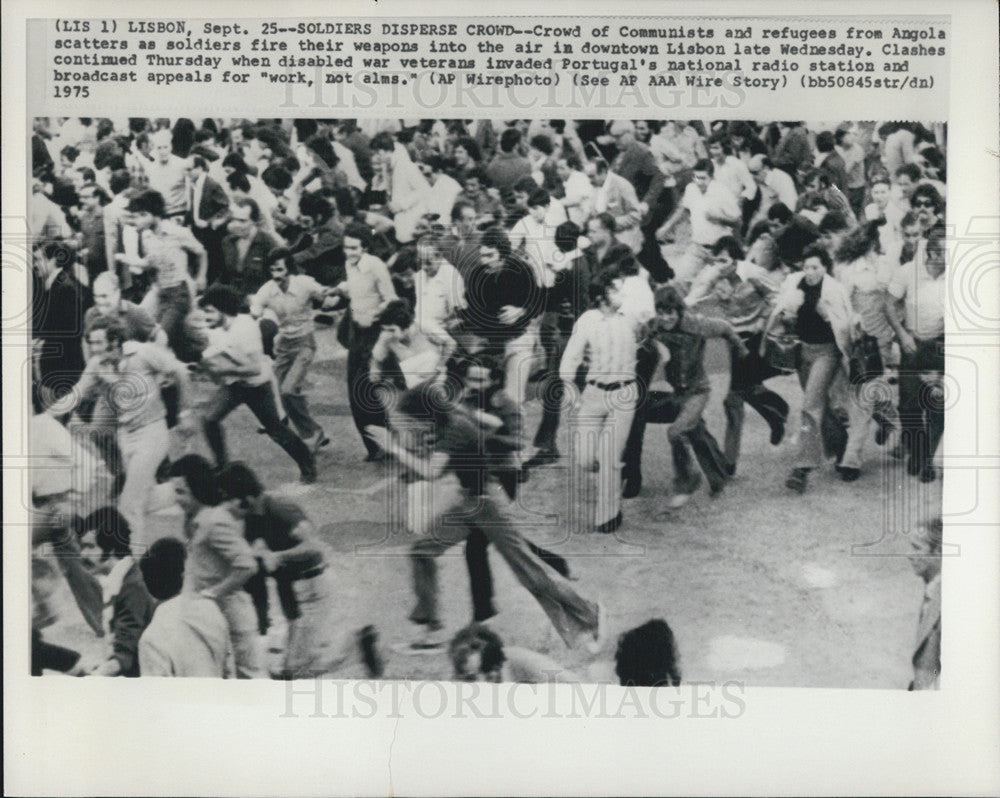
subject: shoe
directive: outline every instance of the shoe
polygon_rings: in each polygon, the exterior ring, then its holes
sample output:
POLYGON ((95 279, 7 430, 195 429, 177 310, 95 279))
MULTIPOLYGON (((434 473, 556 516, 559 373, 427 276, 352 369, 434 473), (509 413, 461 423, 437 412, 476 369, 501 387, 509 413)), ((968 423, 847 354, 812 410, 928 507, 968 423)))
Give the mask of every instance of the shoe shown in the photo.
POLYGON ((935 481, 937 477, 937 471, 935 467, 928 462, 920 473, 920 481, 923 483, 930 483, 935 481))
POLYGON ((369 678, 381 678, 384 673, 384 660, 378 648, 378 636, 376 628, 371 625, 367 625, 358 632, 358 644, 365 667, 369 678))
POLYGON ((786 481, 786 487, 800 494, 804 493, 807 485, 808 475, 811 469, 807 468, 794 468, 790 474, 786 481))
POLYGON ((724 491, 725 487, 725 483, 723 482, 713 485, 711 485, 709 489, 709 494, 710 498, 718 498, 724 491))
POLYGON ((694 473, 687 482, 681 484, 679 488, 675 487, 675 492, 668 504, 670 508, 677 509, 687 504, 693 494, 698 488, 702 482, 702 478, 700 474, 694 473))
POLYGON ((630 499, 638 496, 642 487, 642 478, 641 474, 630 474, 624 477, 623 484, 622 495, 624 499, 630 499))
POLYGON ((724 467, 724 470, 727 476, 731 478, 735 475, 737 467, 736 464, 731 464, 727 463, 724 467))
POLYGON ((364 460, 364 462, 383 462, 387 456, 385 451, 381 449, 378 449, 374 451, 369 451, 364 460))
POLYGON ((559 452, 553 449, 541 449, 522 465, 526 469, 546 466, 557 462, 560 458, 559 452))
POLYGON ((318 478, 317 468, 313 467, 308 469, 303 470, 300 475, 300 483, 304 485, 310 485, 315 483, 318 478))
POLYGON ((623 516, 622 511, 619 511, 616 516, 612 519, 596 526, 595 531, 602 534, 610 534, 620 528, 623 522, 623 516))
POLYGON ((837 466, 835 470, 839 475, 842 481, 847 482, 852 482, 858 480, 861 474, 860 469, 842 466, 837 466))
POLYGON ((776 446, 780 444, 784 437, 785 431, 785 424, 783 420, 780 420, 772 425, 771 426, 771 432, 769 441, 772 446, 776 446))
POLYGON ((875 441, 878 446, 883 446, 888 439, 894 427, 890 420, 881 413, 877 412, 872 416, 878 425, 875 435, 875 441))

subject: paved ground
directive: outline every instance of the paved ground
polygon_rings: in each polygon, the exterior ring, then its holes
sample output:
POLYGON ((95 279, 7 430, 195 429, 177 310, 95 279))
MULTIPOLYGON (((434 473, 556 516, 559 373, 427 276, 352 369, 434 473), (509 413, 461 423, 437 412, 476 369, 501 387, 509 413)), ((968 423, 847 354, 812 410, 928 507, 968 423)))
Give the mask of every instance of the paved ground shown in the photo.
MULTIPOLYGON (((906 688, 922 587, 905 558, 906 538, 884 534, 885 529, 909 529, 909 517, 897 507, 940 506, 940 482, 924 487, 872 444, 862 478, 852 485, 838 481, 831 465, 815 475, 805 496, 792 495, 783 485, 792 457, 792 441, 771 448, 765 423, 748 409, 743 458, 736 477, 722 496, 711 500, 703 488, 684 509, 669 510, 670 460, 664 428, 649 428, 644 460, 645 485, 641 497, 625 502, 625 524, 615 537, 566 531, 566 469, 559 465, 534 472, 515 513, 533 539, 568 556, 582 593, 606 602, 611 638, 597 657, 566 649, 531 596, 519 586, 500 557, 491 551, 499 616, 491 623, 506 641, 543 652, 581 672, 613 655, 615 635, 651 617, 666 617, 678 637, 684 680, 735 681, 768 686, 906 688)), ((391 650, 409 640, 413 630, 406 620, 412 601, 406 535, 386 510, 397 487, 381 465, 362 462, 364 451, 351 422, 345 394, 345 358, 331 331, 322 331, 311 394, 313 409, 333 441, 321 454, 319 484, 299 492, 294 465, 272 441, 255 433, 256 421, 242 408, 225 424, 233 456, 257 469, 268 486, 284 485, 297 493, 335 555, 333 566, 344 627, 376 623, 388 656, 387 678, 447 678, 446 655, 411 657, 391 650)), ((453 630, 472 616, 461 546, 441 558, 443 620, 453 630)), ((74 607, 45 636, 98 656, 101 644, 88 633, 74 607)), ((709 349, 714 394, 705 418, 717 437, 725 427, 720 403, 726 386, 726 354, 717 346, 709 349)), ((791 377, 770 382, 798 410, 800 391, 791 377)), ((153 523, 165 534, 178 532, 178 518, 160 517, 153 523)), ((526 407, 528 430, 535 430, 541 411, 537 400, 526 407)))

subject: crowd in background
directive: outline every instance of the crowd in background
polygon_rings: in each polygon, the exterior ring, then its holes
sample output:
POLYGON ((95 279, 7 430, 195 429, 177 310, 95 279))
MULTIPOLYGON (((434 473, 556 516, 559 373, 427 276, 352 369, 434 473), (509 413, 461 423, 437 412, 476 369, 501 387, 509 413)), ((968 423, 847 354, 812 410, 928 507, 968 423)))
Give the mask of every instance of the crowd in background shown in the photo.
MULTIPOLYGON (((347 355, 347 396, 366 460, 399 462, 409 489, 408 526, 421 537, 412 550, 419 648, 439 648, 434 560, 446 547, 465 540, 476 622, 491 617, 491 581, 484 551, 491 542, 542 605, 568 645, 600 634, 601 608, 568 585, 566 561, 526 540, 484 496, 492 484, 510 496, 531 488, 530 473, 565 458, 597 485, 588 525, 609 534, 624 524, 623 501, 641 493, 643 440, 648 424, 666 424, 674 471, 670 506, 683 507, 703 484, 717 498, 737 470, 746 404, 762 416, 775 447, 795 424, 796 457, 785 484, 799 494, 828 460, 844 482, 858 481, 875 445, 885 448, 922 482, 935 481, 934 454, 943 432, 946 131, 943 125, 724 121, 39 119, 32 135, 33 383, 38 441, 51 461, 78 459, 69 430, 85 429, 98 470, 109 476, 103 499, 81 510, 78 485, 55 469, 34 480, 35 543, 59 549, 101 548, 93 569, 65 556, 56 559, 95 632, 110 623, 116 645, 103 673, 227 673, 227 650, 239 676, 261 675, 258 632, 267 623, 267 578, 277 583, 289 629, 284 674, 329 671, 360 650, 368 674, 381 673, 373 629, 367 626, 337 642, 324 617, 335 591, 326 574, 326 551, 296 503, 269 494, 251 470, 228 459, 223 420, 245 404, 309 484, 323 479, 316 458, 330 438, 310 413, 306 388, 319 328, 333 324, 347 355), (449 475, 484 515, 454 538, 441 540, 418 497, 449 475), (705 363, 706 341, 724 338, 732 355, 721 445, 702 417, 712 391, 705 363), (146 518, 166 488, 184 511, 186 546, 146 536, 146 518), (788 399, 763 383, 780 374, 796 373, 802 390, 800 420, 791 419, 788 399), (524 405, 538 395, 543 417, 532 437, 523 427, 524 405), (124 620, 95 611, 96 595, 121 597, 124 620), (563 454, 556 434, 583 421, 608 438, 570 434, 563 454), (414 427, 430 418, 437 432, 433 443, 411 441, 414 427), (184 452, 202 434, 215 461, 184 452), (87 576, 110 568, 102 593, 87 576), (487 452, 471 449, 477 431, 488 440, 487 452), (476 453, 475 478, 460 463, 476 453)), ((46 569, 38 557, 34 635, 50 669, 74 659, 43 639, 46 569)))

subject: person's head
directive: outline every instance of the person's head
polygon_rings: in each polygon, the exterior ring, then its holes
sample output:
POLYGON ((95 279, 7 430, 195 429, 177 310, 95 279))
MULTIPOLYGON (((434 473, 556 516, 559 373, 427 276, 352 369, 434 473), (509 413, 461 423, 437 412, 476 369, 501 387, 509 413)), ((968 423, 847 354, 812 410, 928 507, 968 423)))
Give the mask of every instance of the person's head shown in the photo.
POLYGON ((817 243, 806 248, 803 253, 802 273, 808 285, 817 285, 832 270, 832 260, 827 250, 817 243))
POLYGON ((459 200, 453 206, 451 214, 452 222, 460 235, 469 236, 475 232, 478 215, 474 205, 464 200, 459 200))
POLYGON ((645 143, 649 142, 653 132, 649 121, 645 120, 635 120, 634 125, 634 137, 640 142, 645 143))
POLYGON ((207 288, 200 300, 199 304, 205 315, 206 321, 210 327, 222 325, 227 326, 230 321, 241 312, 243 305, 243 300, 239 292, 227 285, 213 284, 207 288))
POLYGON ((744 253, 737 239, 732 236, 723 236, 717 240, 711 249, 715 262, 721 269, 722 275, 727 276, 735 273, 739 261, 744 260, 744 253))
POLYGON ((511 252, 510 240, 506 233, 498 227, 491 227, 484 232, 480 241, 480 262, 488 268, 500 268, 511 252))
POLYGON ((93 283, 93 295, 95 307, 100 315, 107 315, 119 307, 121 300, 121 292, 119 279, 115 273, 110 271, 104 271, 96 276, 93 283))
POLYGON ((945 270, 947 261, 946 240, 946 232, 943 225, 938 225, 925 232, 926 243, 925 256, 925 265, 928 271, 937 274, 945 270))
POLYGON ((217 478, 218 488, 223 500, 227 502, 232 513, 238 518, 244 518, 249 514, 254 513, 258 514, 262 512, 263 506, 264 489, 258 477, 250 467, 241 462, 233 462, 228 464, 219 471, 217 478))
POLYGON ((708 159, 699 159, 695 164, 693 168, 692 181, 702 193, 706 192, 714 174, 714 165, 712 161, 708 159))
POLYGON ((783 203, 777 202, 772 205, 768 210, 767 217, 768 223, 773 237, 780 235, 791 221, 793 215, 791 210, 783 203))
POLYGON ((107 204, 110 200, 105 191, 94 183, 86 183, 79 189, 78 194, 82 209, 92 212, 107 204))
POLYGON ((821 169, 809 168, 801 172, 800 177, 801 182, 807 192, 820 192, 830 187, 830 182, 829 175, 821 169))
POLYGON ((902 196, 908 200, 914 191, 921 177, 920 167, 913 163, 902 164, 896 171, 895 176, 896 183, 902 196))
POLYGON ((342 245, 346 263, 352 266, 356 266, 364 253, 370 251, 372 242, 372 231, 367 225, 353 221, 345 227, 342 245))
POLYGON ((617 149, 621 151, 630 148, 635 142, 635 126, 631 120, 616 120, 609 126, 609 134, 614 138, 617 149))
POLYGON ((549 207, 551 201, 549 192, 543 188, 537 188, 528 196, 527 205, 530 216, 537 222, 543 222, 549 207))
POLYGON ((582 167, 578 155, 570 151, 563 151, 557 158, 555 162, 555 171, 560 180, 564 182, 569 179, 573 172, 580 171, 582 167))
POLYGON ((248 197, 235 197, 231 204, 228 226, 229 233, 238 238, 246 239, 251 238, 257 234, 261 215, 260 209, 256 201, 248 197))
POLYGON ((937 147, 927 147, 919 151, 916 162, 927 179, 944 180, 946 161, 944 154, 937 147))
POLYGON ((466 168, 475 164, 481 160, 481 155, 479 147, 475 140, 466 136, 462 136, 456 141, 453 150, 453 155, 456 165, 460 168, 466 168))
POLYGON ((227 176, 226 181, 231 190, 230 193, 238 198, 247 198, 251 190, 251 187, 248 173, 238 172, 233 172, 227 176))
POLYGON ((109 188, 114 195, 120 194, 130 188, 132 183, 132 176, 126 168, 113 171, 109 179, 109 188))
POLYGON ((311 226, 315 227, 323 225, 333 216, 335 209, 333 205, 328 199, 318 192, 310 192, 302 195, 299 206, 300 214, 310 221, 311 226))
POLYGON ((176 502, 188 516, 192 516, 204 506, 217 506, 222 499, 218 483, 217 474, 207 459, 197 454, 185 454, 170 465, 169 474, 176 502))
POLYGON ((163 196, 157 191, 149 189, 141 192, 131 199, 126 207, 126 211, 129 215, 131 225, 141 231, 154 226, 165 217, 165 202, 163 196))
POLYGON ((155 541, 143 555, 139 563, 141 573, 148 592, 155 599, 161 602, 171 599, 180 594, 183 584, 186 549, 181 541, 171 537, 164 537, 155 541))
POLYGON ((83 521, 81 527, 81 553, 84 559, 89 561, 92 568, 99 573, 107 573, 116 562, 131 555, 131 533, 129 523, 114 506, 104 506, 90 513, 83 521), (89 532, 93 532, 93 546, 89 545, 89 532))
POLYGON ((568 253, 577 249, 579 239, 582 234, 580 227, 575 223, 571 221, 566 221, 557 226, 554 235, 554 239, 557 249, 561 253, 568 253))
POLYGON ((927 184, 922 184, 915 187, 910 197, 910 207, 916 214, 918 219, 925 230, 934 226, 943 214, 944 202, 939 192, 934 186, 927 184))
POLYGON ((460 681, 481 681, 497 683, 501 682, 502 666, 506 659, 503 649, 503 642, 497 634, 483 624, 473 624, 457 632, 449 646, 449 654, 453 667, 453 678, 460 681))
POLYGON ((833 151, 836 143, 834 133, 830 131, 822 131, 817 134, 815 141, 816 148, 819 153, 826 154, 833 151))
POLYGON ((284 247, 279 247, 271 252, 266 261, 266 266, 272 279, 276 281, 283 289, 287 289, 290 277, 295 271, 294 261, 288 248, 284 247))
POLYGON ((522 137, 520 131, 515 128, 508 128, 502 132, 500 138, 499 145, 502 152, 507 154, 514 153, 520 145, 522 137))
POLYGON ((870 188, 870 192, 873 203, 881 210, 885 210, 891 196, 891 185, 890 180, 887 174, 882 172, 871 180, 870 188))
POLYGON ((818 226, 820 240, 830 254, 836 252, 845 238, 852 231, 852 224, 843 212, 834 210, 825 213, 818 226))
POLYGON ((306 143, 306 150, 313 159, 314 165, 321 169, 332 169, 340 162, 334 151, 332 144, 329 139, 322 135, 317 134, 308 139, 306 143))
POLYGON ((235 173, 246 174, 249 172, 249 168, 242 155, 238 152, 232 152, 224 157, 222 164, 223 171, 229 176, 235 173))
POLYGON ((616 223, 614 218, 609 212, 604 212, 590 218, 587 223, 587 236, 591 242, 599 248, 610 246, 613 241, 616 228, 616 223))
POLYGON ((152 149, 155 160, 161 164, 168 163, 172 155, 172 136, 170 130, 163 129, 158 131, 151 136, 152 149))
POLYGON ((401 339, 413 323, 414 317, 408 301, 404 299, 397 299, 389 302, 377 317, 382 332, 395 340, 401 339))
POLYGON ((914 251, 916 247, 923 235, 924 230, 915 211, 909 211, 903 217, 900 223, 901 235, 904 245, 914 251))
POLYGON ((593 305, 608 312, 615 312, 621 305, 622 297, 619 289, 625 276, 615 268, 609 268, 599 274, 595 280, 591 282, 588 288, 589 298, 593 305))
POLYGON ((767 179, 770 173, 771 163, 769 159, 762 154, 756 154, 750 157, 748 164, 748 168, 756 183, 760 185, 766 184, 767 179))
POLYGON ((293 184, 293 177, 290 171, 281 165, 275 164, 271 164, 261 173, 261 179, 274 196, 280 197, 293 184))
POLYGON ((466 400, 483 398, 495 389, 502 385, 503 377, 503 369, 494 359, 486 356, 467 358, 461 361, 458 368, 459 375, 462 381, 463 395, 466 400))
POLYGON ((879 228, 886 223, 884 218, 878 218, 851 229, 841 240, 836 249, 828 249, 837 261, 841 263, 851 263, 871 253, 881 254, 882 250, 880 241, 879 228))
POLYGON ((847 125, 837 129, 834 134, 834 142, 836 146, 842 149, 848 149, 854 146, 856 142, 856 133, 853 125, 847 125))
POLYGON ((122 323, 113 317, 107 316, 98 317, 87 333, 87 343, 92 355, 113 361, 120 358, 123 344, 127 336, 126 331, 122 323))
POLYGON ((534 164, 542 164, 553 156, 555 149, 552 139, 548 135, 542 134, 537 134, 530 139, 529 146, 529 159, 534 164))
POLYGON ((76 254, 73 248, 61 241, 50 241, 36 250, 36 265, 41 277, 47 278, 55 272, 71 269, 76 260, 76 254))
POLYGON ((673 633, 664 619, 651 619, 644 624, 625 632, 619 639, 615 658, 617 675, 621 686, 649 687, 679 686, 681 682, 680 659, 673 633))
POLYGON ((511 189, 511 201, 513 205, 521 207, 527 207, 528 200, 532 193, 538 189, 538 185, 531 176, 525 176, 516 182, 511 189))
POLYGON ((722 164, 729 153, 729 147, 727 138, 725 134, 720 132, 710 137, 707 148, 709 156, 714 164, 718 165, 722 164))
POLYGON ((683 298, 675 287, 671 285, 660 286, 654 295, 654 305, 656 313, 656 327, 667 331, 675 329, 683 317, 685 309, 683 298))
POLYGON ((471 197, 478 197, 483 190, 491 185, 484 169, 480 167, 468 169, 462 181, 463 189, 466 194, 471 197))
POLYGON ((596 158, 592 161, 589 161, 585 167, 585 173, 593 187, 600 188, 605 184, 609 171, 609 164, 602 158, 596 158))

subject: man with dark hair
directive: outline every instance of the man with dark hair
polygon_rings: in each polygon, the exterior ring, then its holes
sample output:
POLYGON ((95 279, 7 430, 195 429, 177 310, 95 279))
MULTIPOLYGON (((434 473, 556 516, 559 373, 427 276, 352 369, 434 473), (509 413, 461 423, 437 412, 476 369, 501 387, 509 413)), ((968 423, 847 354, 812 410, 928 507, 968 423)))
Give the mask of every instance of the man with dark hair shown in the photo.
POLYGON ((155 191, 149 190, 134 197, 129 203, 126 210, 131 216, 131 223, 140 233, 140 254, 138 258, 123 254, 117 256, 117 260, 130 268, 149 269, 154 271, 157 289, 157 321, 166 333, 171 347, 182 359, 188 355, 189 344, 184 329, 184 321, 191 307, 191 290, 189 286, 188 253, 198 257, 198 268, 195 283, 196 289, 203 290, 206 285, 208 260, 206 251, 189 230, 167 219, 162 195, 155 191))
POLYGON ((99 550, 99 557, 90 557, 92 570, 103 575, 105 615, 112 638, 112 654, 89 672, 93 675, 136 677, 140 675, 138 653, 139 639, 152 618, 155 603, 144 585, 138 562, 132 555, 130 530, 127 520, 112 507, 106 506, 94 511, 82 522, 81 537, 85 537, 90 531, 94 531, 94 543, 91 547, 86 540, 82 541, 81 554, 88 559, 91 548, 99 550))
POLYGON ((668 624, 662 619, 653 619, 624 633, 619 638, 615 659, 616 663, 615 671, 622 686, 648 687, 677 686, 681 685, 680 659, 673 633, 668 624))
POLYGON ((338 287, 342 295, 350 301, 350 308, 341 323, 338 339, 348 350, 347 372, 348 396, 354 421, 367 450, 366 462, 381 460, 382 454, 375 443, 363 433, 366 426, 386 424, 384 410, 372 394, 369 373, 372 350, 380 334, 377 315, 397 296, 387 267, 383 261, 370 253, 372 242, 372 230, 364 224, 351 223, 344 230, 343 249, 345 257, 346 279, 338 287))
POLYGON ((817 226, 800 214, 794 214, 789 207, 778 201, 768 211, 767 218, 771 233, 778 247, 779 258, 787 265, 794 268, 802 261, 803 252, 820 238, 817 226))
POLYGON ((848 184, 845 161, 836 149, 836 141, 834 133, 830 131, 823 131, 817 134, 815 141, 816 150, 824 157, 817 167, 828 175, 830 184, 842 191, 846 191, 848 184))
POLYGON ((81 342, 84 316, 91 303, 90 292, 74 277, 75 254, 69 246, 60 242, 51 242, 35 249, 34 256, 35 265, 33 291, 32 335, 39 343, 38 374, 41 384, 60 395, 68 390, 84 369, 84 363, 81 342))
POLYGON ((232 649, 228 624, 217 602, 196 593, 182 592, 186 556, 183 542, 173 538, 162 538, 154 542, 138 563, 148 593, 159 602, 151 620, 140 638, 138 648, 140 676, 223 678, 233 674, 232 649))
POLYGON ((188 559, 184 577, 183 592, 215 601, 226 619, 235 659, 237 678, 257 678, 263 676, 262 657, 258 647, 256 618, 250 596, 241 588, 256 570, 256 558, 244 535, 244 523, 232 515, 228 507, 221 506, 223 496, 219 487, 217 475, 207 460, 199 455, 189 454, 172 463, 169 473, 177 502, 184 514, 184 535, 187 543, 188 559))
POLYGON ((194 234, 206 249, 208 260, 207 282, 217 282, 222 273, 224 260, 222 244, 230 207, 229 198, 224 188, 210 176, 208 163, 204 157, 192 154, 186 161, 190 192, 188 220, 194 234))
POLYGON ((584 171, 594 190, 590 198, 589 216, 609 215, 614 221, 615 239, 628 247, 634 253, 641 252, 643 244, 643 234, 641 228, 644 211, 634 187, 628 180, 610 170, 606 160, 598 158, 585 164, 584 171))
POLYGON ((209 288, 200 302, 210 327, 208 347, 203 352, 199 367, 207 371, 218 384, 216 392, 209 400, 205 411, 204 426, 206 437, 219 465, 227 463, 226 450, 221 421, 240 405, 245 404, 261 423, 267 433, 299 465, 301 480, 304 484, 312 484, 317 478, 315 456, 300 438, 280 421, 271 382, 271 370, 265 358, 259 324, 248 314, 242 312, 242 299, 231 287, 217 285, 209 288))
POLYGON ((532 170, 531 162, 520 152, 520 148, 522 137, 520 131, 514 128, 508 128, 500 135, 500 150, 486 168, 486 174, 493 186, 502 193, 511 189, 520 179, 531 176, 532 170))
POLYGON ((272 252, 266 265, 271 277, 250 300, 250 314, 255 318, 262 318, 267 312, 277 320, 278 331, 274 341, 274 368, 283 405, 301 438, 314 450, 329 441, 309 412, 304 392, 308 370, 316 354, 313 314, 314 305, 322 305, 335 289, 322 286, 310 276, 290 273, 291 257, 287 249, 279 248, 272 252))
POLYGON ((86 184, 79 189, 80 210, 78 216, 78 221, 80 228, 80 251, 79 256, 86 268, 90 285, 95 277, 107 268, 107 259, 103 208, 111 201, 104 190, 95 184, 86 184))
POLYGON ((294 248, 294 261, 300 272, 310 276, 325 285, 336 285, 345 279, 344 254, 342 246, 345 226, 337 211, 336 205, 320 193, 304 193, 299 203, 299 212, 304 223, 306 245, 302 248, 294 248))
MULTIPOLYGON (((72 410, 82 401, 103 394, 114 417, 125 480, 119 500, 119 508, 132 527, 137 552, 149 542, 144 539, 146 507, 159 465, 169 454, 169 437, 161 386, 166 380, 177 386, 180 407, 185 408, 190 399, 188 369, 165 348, 156 344, 127 340, 125 328, 112 318, 105 317, 95 321, 87 335, 91 358, 74 390, 68 409, 72 410)), ((182 409, 179 415, 185 435, 193 432, 194 422, 190 410, 182 409)))
POLYGON ((221 283, 232 286, 244 296, 249 296, 257 292, 268 279, 267 264, 273 252, 280 247, 280 242, 271 235, 260 228, 261 213, 258 205, 252 198, 235 198, 230 211, 228 225, 229 233, 221 244, 224 261, 221 283))
POLYGON ((380 335, 372 349, 370 373, 371 383, 376 384, 382 379, 383 371, 390 358, 397 364, 405 383, 404 387, 410 388, 429 380, 443 380, 446 374, 446 364, 454 349, 454 342, 449 336, 450 348, 444 349, 433 342, 415 325, 413 313, 405 299, 391 300, 378 316, 380 335))
POLYGON ((580 677, 545 655, 524 648, 505 646, 499 635, 483 624, 473 624, 460 630, 450 642, 448 651, 453 669, 453 679, 460 681, 482 681, 490 683, 521 683, 534 684, 557 683, 580 683, 580 677))

